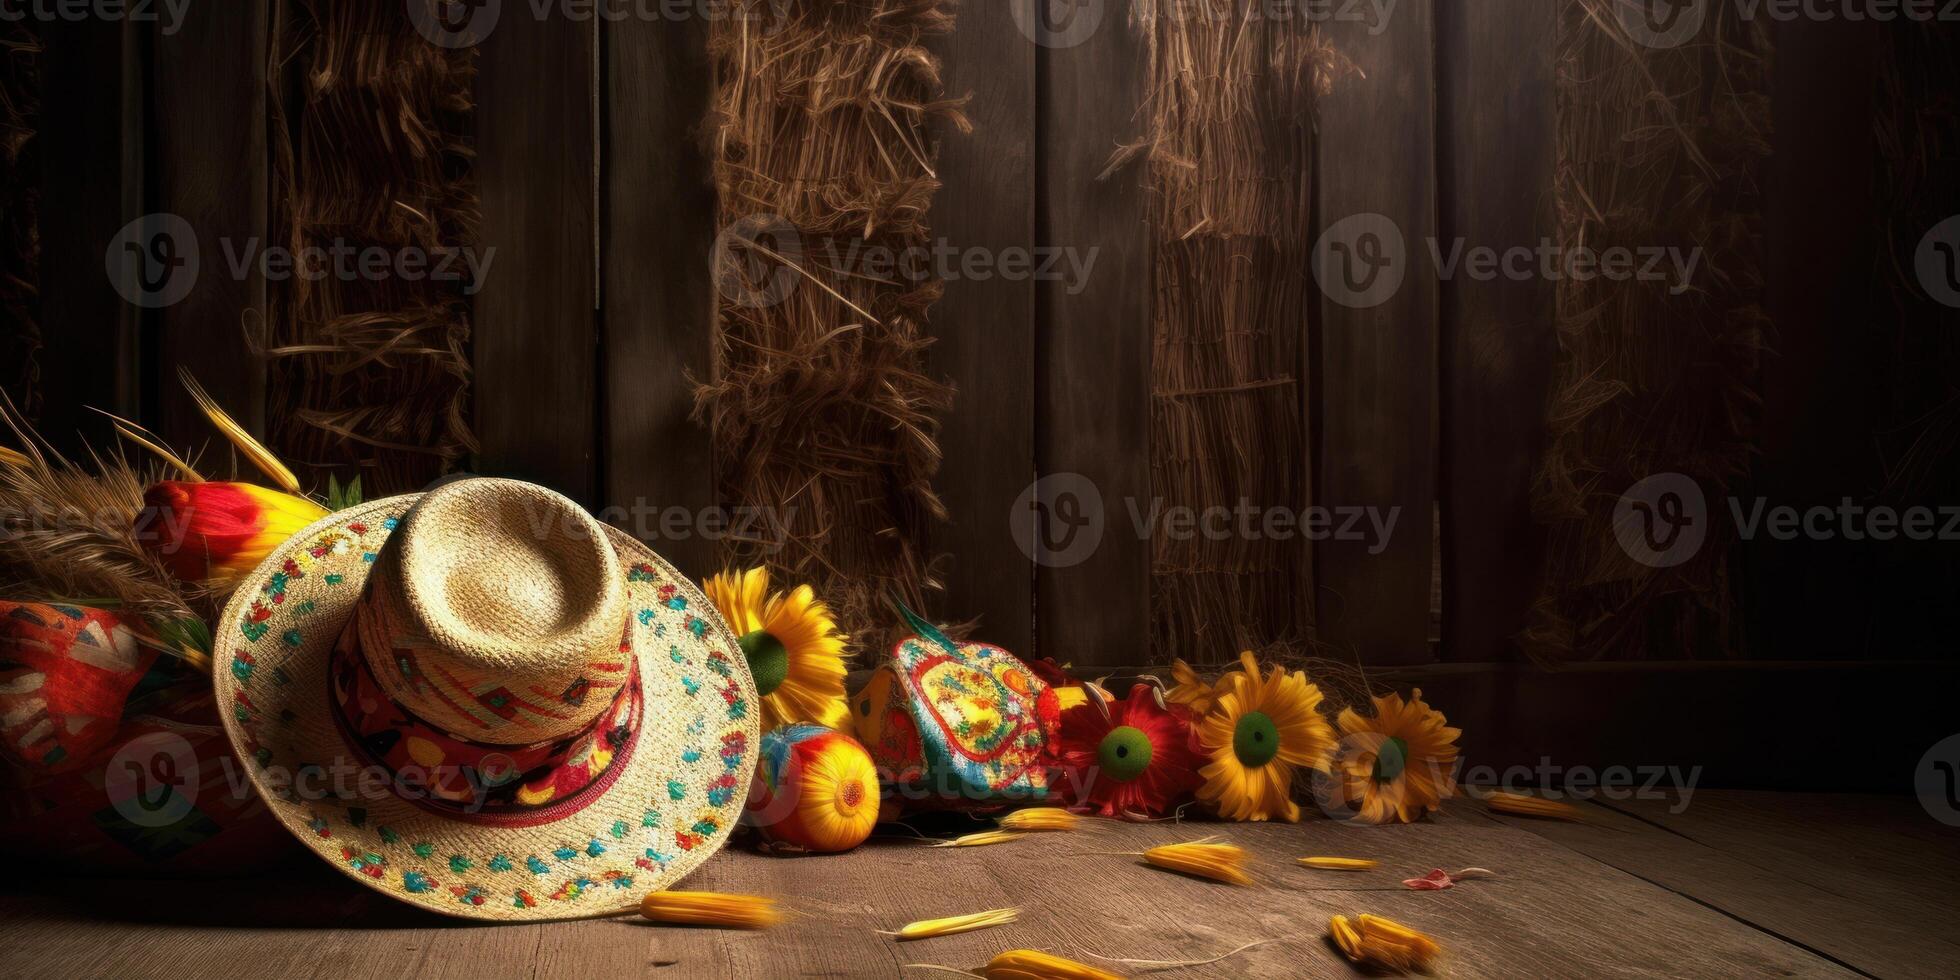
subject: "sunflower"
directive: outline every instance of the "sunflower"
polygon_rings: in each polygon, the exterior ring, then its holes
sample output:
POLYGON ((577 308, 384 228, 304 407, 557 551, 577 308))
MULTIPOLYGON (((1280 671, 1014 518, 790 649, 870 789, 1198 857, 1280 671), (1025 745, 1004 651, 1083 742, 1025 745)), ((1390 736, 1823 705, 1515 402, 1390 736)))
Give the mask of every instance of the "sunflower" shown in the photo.
POLYGON ((1228 819, 1262 821, 1278 817, 1290 822, 1299 820, 1299 808, 1289 799, 1293 770, 1300 766, 1326 771, 1335 745, 1333 730, 1317 709, 1324 695, 1303 673, 1276 666, 1263 679, 1252 653, 1241 654, 1244 671, 1221 679, 1216 707, 1199 725, 1200 741, 1212 760, 1200 770, 1204 780, 1196 795, 1228 819))
POLYGON ((1448 727, 1445 716, 1424 703, 1418 688, 1406 703, 1398 693, 1374 698, 1374 717, 1363 717, 1350 708, 1342 711, 1337 721, 1343 738, 1336 770, 1343 801, 1357 809, 1356 819, 1367 823, 1410 822, 1440 807, 1441 799, 1453 794, 1459 729, 1448 727))
POLYGON ((838 632, 830 613, 807 584, 785 594, 768 595, 768 570, 759 567, 743 572, 724 572, 705 582, 705 592, 734 631, 751 670, 763 708, 761 727, 766 731, 786 724, 807 723, 832 728, 843 726, 848 716, 845 695, 846 669, 842 657, 846 638, 838 632))
POLYGON ((1185 707, 1194 718, 1203 718, 1215 706, 1218 694, 1229 684, 1226 678, 1221 678, 1217 685, 1206 683, 1192 667, 1179 658, 1172 663, 1173 684, 1165 695, 1167 701, 1185 707))
POLYGON ((1062 713, 1060 755, 1066 775, 1061 789, 1078 809, 1092 810, 1106 817, 1139 816, 1147 818, 1162 816, 1197 785, 1203 757, 1190 745, 1191 728, 1182 708, 1164 706, 1150 685, 1136 684, 1127 699, 1104 704, 1086 703, 1062 713))

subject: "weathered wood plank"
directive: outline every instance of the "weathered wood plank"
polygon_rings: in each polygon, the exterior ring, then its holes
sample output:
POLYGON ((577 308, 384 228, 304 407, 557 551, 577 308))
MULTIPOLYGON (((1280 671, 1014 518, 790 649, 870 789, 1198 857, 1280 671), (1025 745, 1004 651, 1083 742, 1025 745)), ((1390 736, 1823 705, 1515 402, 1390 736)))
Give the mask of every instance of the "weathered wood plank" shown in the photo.
POLYGON ((176 882, 174 902, 131 906, 125 896, 142 885, 50 880, 0 896, 0 956, 35 976, 220 977, 229 966, 208 956, 213 942, 224 942, 231 962, 250 961, 285 975, 483 977, 555 975, 563 968, 623 973, 673 965, 689 976, 899 976, 902 963, 932 963, 972 970, 1003 949, 1033 947, 1094 963, 1096 955, 1148 959, 1205 959, 1261 939, 1275 940, 1223 961, 1176 974, 1194 977, 1347 976, 1350 970, 1322 938, 1328 916, 1369 911, 1422 928, 1439 939, 1456 976, 1736 975, 1845 975, 1831 963, 1706 906, 1459 803, 1430 823, 1360 830, 1317 818, 1295 825, 1123 825, 1096 821, 1075 834, 1042 836, 988 848, 935 850, 899 840, 879 840, 847 855, 788 860, 741 852, 719 855, 681 887, 773 895, 798 914, 768 933, 738 933, 651 926, 634 918, 498 927, 451 923, 402 907, 322 867, 299 870, 240 904, 238 882, 176 882), (1220 832, 1248 848, 1257 887, 1236 888, 1168 873, 1118 853, 1220 832), (875 932, 917 919, 1005 906, 1021 908, 1019 924, 903 945, 875 932), (1407 891, 1398 882, 1434 867, 1492 867, 1499 876, 1438 894, 1407 891), (1338 875, 1299 868, 1293 858, 1309 854, 1369 855, 1385 862, 1377 872, 1338 875))
POLYGON ((475 400, 482 472, 540 482, 590 506, 597 494, 597 367, 595 363, 597 306, 597 31, 600 18, 573 19, 555 6, 545 18, 518 17, 529 8, 507 10, 505 21, 481 43, 476 90, 477 150, 476 175, 481 201, 481 246, 496 257, 474 304, 475 400))
MULTIPOLYGON (((1797 19, 1777 24, 1771 128, 1777 163, 1768 170, 1763 219, 1765 307, 1775 325, 1774 356, 1762 362, 1761 455, 1753 471, 1752 494, 1761 494, 1775 506, 1837 506, 1845 497, 1869 503, 1889 478, 1876 451, 1882 413, 1890 398, 1872 389, 1891 352, 1875 319, 1894 319, 1896 311, 1876 287, 1879 220, 1875 220, 1873 113, 1878 25, 1797 19)), ((1777 540, 1761 537, 1739 543, 1744 586, 1737 597, 1751 632, 1748 655, 1770 659, 1885 657, 1903 655, 1880 640, 1889 627, 1922 617, 1909 614, 1912 570, 1901 567, 1899 549, 1843 540, 1777 540), (1899 585, 1880 586, 1876 580, 1900 574, 1899 585)))
POLYGON ((1328 540, 1315 547, 1321 639, 1371 665, 1423 662, 1432 659, 1429 615, 1434 569, 1433 528, 1437 481, 1438 283, 1427 252, 1436 231, 1436 178, 1434 20, 1431 0, 1409 0, 1396 7, 1384 26, 1338 18, 1328 25, 1328 37, 1366 76, 1344 79, 1320 105, 1319 243, 1315 261, 1323 296, 1320 321, 1318 503, 1333 508, 1371 508, 1397 518, 1388 540, 1328 540))
POLYGON ((134 419, 141 412, 140 308, 124 299, 105 272, 105 252, 124 227, 140 215, 143 196, 142 29, 129 21, 50 21, 38 27, 45 49, 40 61, 43 87, 38 153, 42 167, 40 293, 42 432, 66 453, 87 445, 106 445, 112 431, 104 418, 86 410, 91 406, 134 419))
MULTIPOLYGON (((1941 848, 1893 835, 1885 827, 1843 820, 1817 820, 1806 804, 1824 797, 1760 794, 1754 798, 1773 805, 1759 808, 1742 795, 1709 790, 1697 793, 1685 804, 1655 800, 1619 801, 1583 807, 1588 823, 1577 824, 1509 817, 1493 818, 1710 906, 1767 932, 1870 975, 1896 977, 1950 977, 1960 970, 1960 945, 1940 930, 1925 928, 1928 921, 1951 920, 1960 910, 1946 882, 1960 861, 1960 849, 1950 837, 1941 848), (1868 862, 1890 860, 1882 870, 1868 862)), ((1894 821, 1912 808, 1922 823, 1928 823, 1911 798, 1895 798, 1894 821)))
MULTIPOLYGON (((149 95, 154 114, 154 221, 132 242, 148 252, 146 265, 160 277, 148 300, 156 306, 153 374, 144 398, 154 406, 154 429, 175 446, 223 445, 178 381, 178 368, 188 370, 233 417, 254 433, 263 432, 265 370, 247 344, 245 331, 262 322, 266 301, 265 264, 260 260, 267 243, 268 171, 266 128, 267 13, 265 4, 194 4, 186 7, 181 26, 172 34, 166 21, 153 25, 154 72, 149 95), (185 276, 195 283, 173 304, 185 276), (196 254, 196 269, 182 262, 196 254)), ((207 464, 207 473, 226 472, 223 449, 207 464)))
MULTIPOLYGON (((1477 279, 1461 275, 1441 281, 1441 414, 1443 635, 1439 656, 1446 661, 1502 662, 1517 655, 1512 637, 1525 627, 1530 605, 1539 592, 1545 534, 1531 512, 1530 487, 1546 445, 1545 407, 1556 351, 1554 283, 1545 277, 1477 279)), ((1449 248, 1534 249, 1553 232, 1551 200, 1556 135, 1553 57, 1558 5, 1550 0, 1487 0, 1437 5, 1440 238, 1449 248)))
MULTIPOLYGON (((939 442, 945 457, 935 486, 949 513, 949 523, 933 529, 932 548, 943 557, 944 605, 933 612, 950 621, 979 620, 977 637, 1022 654, 1033 650, 1035 564, 1015 543, 1010 530, 1011 511, 1034 471, 1036 285, 1031 277, 968 276, 961 261, 931 316, 936 341, 930 355, 934 375, 948 378, 957 390, 953 411, 942 420, 939 442)), ((963 255, 987 259, 990 270, 1014 250, 1030 250, 1035 242, 1035 47, 1017 26, 1009 3, 962 4, 953 33, 932 39, 951 96, 971 95, 966 111, 975 133, 942 132, 937 167, 943 187, 931 210, 935 235, 963 255)))
POLYGON ((1038 239, 1045 247, 1099 251, 1093 273, 1084 283, 1042 282, 1037 290, 1035 462, 1041 482, 1032 502, 1042 509, 1016 515, 1036 554, 1037 653, 1081 665, 1120 663, 1148 648, 1149 547, 1131 520, 1132 509, 1149 512, 1149 257, 1141 170, 1132 167, 1099 181, 1116 148, 1137 138, 1133 109, 1144 98, 1145 55, 1114 4, 1082 5, 1072 20, 1058 26, 1032 12, 1043 5, 1016 2, 1017 20, 1037 40, 1042 93, 1037 105, 1036 138, 1041 149, 1036 197, 1038 239))
POLYGON ((709 378, 716 315, 710 259, 716 236, 715 198, 709 159, 700 136, 709 108, 713 79, 706 48, 708 24, 698 17, 678 20, 626 19, 603 26, 605 48, 602 246, 603 450, 605 517, 649 543, 688 574, 699 578, 715 571, 721 558, 715 536, 728 532, 725 525, 706 520, 716 504, 710 430, 691 421, 694 380, 709 378))

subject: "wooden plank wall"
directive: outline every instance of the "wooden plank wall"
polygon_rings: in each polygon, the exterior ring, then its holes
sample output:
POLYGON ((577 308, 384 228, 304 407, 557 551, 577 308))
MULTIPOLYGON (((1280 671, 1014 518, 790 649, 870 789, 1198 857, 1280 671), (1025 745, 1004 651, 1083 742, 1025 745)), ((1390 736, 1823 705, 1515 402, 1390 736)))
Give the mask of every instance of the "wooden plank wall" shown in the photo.
MULTIPOLYGON (((946 453, 936 485, 949 513, 949 523, 934 530, 930 544, 944 558, 940 578, 946 584, 945 601, 932 612, 948 621, 978 619, 975 637, 1017 651, 1033 650, 1035 566, 1032 556, 1017 545, 1010 527, 1017 501, 1034 476, 1036 417, 1035 363, 1037 285, 1032 278, 966 277, 950 281, 932 314, 932 372, 950 380, 956 389, 954 409, 943 421, 939 440, 946 453)), ((965 110, 975 129, 972 134, 942 133, 937 169, 943 186, 931 212, 934 235, 965 255, 975 250, 996 260, 1009 250, 1029 248, 1036 240, 1036 47, 1023 32, 1009 3, 963 4, 954 33, 931 40, 934 52, 942 59, 947 92, 954 97, 971 94, 965 110)))
POLYGON ((597 454, 598 394, 598 122, 599 18, 571 19, 556 8, 545 19, 528 18, 528 7, 511 4, 501 25, 481 43, 476 90, 477 176, 482 216, 480 247, 496 256, 474 305, 475 397, 481 471, 539 482, 589 506, 595 504, 600 480, 597 454))
MULTIPOLYGON (((1379 214, 1401 237, 1401 285, 1378 304, 1324 299, 1307 337, 1315 503, 1400 510, 1387 551, 1336 541, 1312 548, 1315 616, 1328 652, 1380 667, 1423 668, 1436 659, 1429 613, 1437 566, 1444 584, 1440 673, 1511 662, 1536 589, 1543 541, 1529 506, 1554 355, 1552 282, 1438 278, 1431 246, 1534 247, 1552 225, 1557 0, 1402 1, 1387 25, 1334 20, 1327 34, 1367 77, 1343 79, 1320 107, 1315 237, 1360 249, 1346 218, 1379 214)), ((979 637, 1092 669, 1158 663, 1181 652, 1149 648, 1149 548, 1132 519, 1149 508, 1150 249, 1141 169, 1102 176, 1114 150, 1140 137, 1146 52, 1118 0, 1079 7, 1075 24, 1038 17, 1035 0, 962 4, 954 33, 933 40, 951 95, 969 94, 974 134, 941 133, 934 233, 958 249, 1067 248, 1096 258, 1087 282, 956 279, 933 314, 933 370, 958 386, 956 409, 943 421, 940 489, 952 518, 932 536, 946 590, 931 612, 944 621, 980 620, 979 637), (1058 524, 1029 535, 1029 488, 1039 476, 1047 515, 1091 517, 1099 544, 1077 549, 1058 524)), ((544 18, 507 4, 503 26, 480 45, 476 174, 482 198, 481 248, 497 251, 474 310, 478 471, 539 480, 613 513, 691 573, 712 572, 719 550, 699 533, 698 515, 714 505, 709 434, 690 418, 693 382, 712 371, 714 204, 703 134, 713 72, 702 19, 544 18), (678 537, 648 512, 686 517, 678 537)), ((248 425, 258 427, 264 379, 242 341, 268 287, 254 271, 233 275, 228 259, 266 232, 266 15, 261 4, 193 5, 181 31, 105 22, 48 25, 45 194, 43 303, 49 429, 59 438, 87 424, 83 403, 140 416, 180 446, 211 440, 162 365, 186 364, 248 425), (183 301, 154 310, 127 303, 103 276, 105 247, 128 222, 149 213, 181 215, 195 230, 202 274, 183 301)), ((1775 168, 1767 230, 1770 290, 1784 354, 1766 367, 1763 489, 1798 504, 1863 493, 1876 478, 1861 387, 1879 355, 1841 327, 1871 300, 1833 275, 1864 255, 1871 159, 1866 135, 1872 36, 1847 44, 1840 25, 1793 24, 1778 30, 1777 154, 1806 166, 1775 168)), ((1868 613, 1852 609, 1819 627, 1795 613, 1856 589, 1856 563, 1835 563, 1844 543, 1792 552, 1744 549, 1759 654, 1772 659, 1854 659, 1868 613)))
MULTIPOLYGON (((181 254, 195 248, 199 262, 194 285, 182 300, 155 310, 152 345, 157 366, 145 408, 153 408, 154 430, 175 446, 224 445, 174 376, 177 366, 189 371, 232 416, 255 433, 263 432, 265 369, 245 344, 245 331, 263 321, 266 293, 264 266, 256 261, 239 270, 233 263, 257 255, 267 242, 268 170, 266 90, 268 16, 265 4, 188 4, 182 25, 155 23, 152 86, 151 213, 161 216, 158 232, 182 229, 171 247, 181 254)), ((230 472, 220 449, 209 458, 206 473, 230 472)))
MULTIPOLYGON (((1480 280, 1458 275, 1441 285, 1442 659, 1455 662, 1504 662, 1517 657, 1513 637, 1523 629, 1540 584, 1546 534, 1531 514, 1531 484, 1546 445, 1544 416, 1556 347, 1554 284, 1545 278, 1480 280)), ((1484 0, 1437 5, 1440 232, 1446 246, 1461 241, 1466 247, 1533 248, 1554 230, 1552 194, 1556 127, 1554 81, 1557 5, 1539 0, 1484 0)))
POLYGON ((1039 284, 1035 363, 1037 401, 1036 470, 1045 479, 1041 503, 1063 521, 1076 514, 1092 523, 1071 529, 1053 523, 1037 531, 1053 549, 1044 549, 1035 592, 1038 652, 1077 665, 1119 665, 1148 658, 1149 546, 1132 528, 1131 506, 1147 509, 1149 497, 1150 263, 1141 175, 1133 169, 1099 181, 1115 149, 1139 137, 1134 108, 1140 101, 1146 69, 1144 48, 1125 24, 1121 4, 1090 3, 1076 7, 1075 19, 1059 25, 1032 12, 1035 3, 1017 0, 1023 25, 1032 26, 1039 48, 1037 241, 1049 247, 1101 250, 1092 276, 1077 289, 1052 281, 1039 284), (1093 548, 1081 536, 1101 532, 1093 548))
POLYGON ((143 387, 139 308, 125 301, 105 272, 108 244, 143 213, 143 72, 149 32, 129 22, 53 22, 42 26, 42 114, 38 140, 42 167, 40 324, 45 345, 40 357, 44 404, 40 431, 66 453, 80 452, 84 444, 101 445, 112 433, 105 419, 87 410, 90 405, 131 419, 140 415, 143 387))
POLYGON ((1315 547, 1321 640, 1369 665, 1421 663, 1432 659, 1429 610, 1435 568, 1432 530, 1437 496, 1438 286, 1427 251, 1437 227, 1435 24, 1432 0, 1404 0, 1384 25, 1337 17, 1326 26, 1334 46, 1360 68, 1364 78, 1343 80, 1320 105, 1318 189, 1320 236, 1316 264, 1323 292, 1318 349, 1319 430, 1317 503, 1334 508, 1367 507, 1398 520, 1386 543, 1332 539, 1315 547), (1375 253, 1388 263, 1370 269, 1375 253))
POLYGON ((605 502, 613 511, 604 516, 646 540, 679 568, 704 577, 716 568, 719 552, 697 518, 716 504, 710 439, 691 419, 694 382, 710 378, 716 305, 710 261, 715 237, 715 192, 704 136, 711 94, 706 22, 690 19, 676 22, 633 20, 601 25, 605 55, 600 254, 604 399, 600 438, 605 502))

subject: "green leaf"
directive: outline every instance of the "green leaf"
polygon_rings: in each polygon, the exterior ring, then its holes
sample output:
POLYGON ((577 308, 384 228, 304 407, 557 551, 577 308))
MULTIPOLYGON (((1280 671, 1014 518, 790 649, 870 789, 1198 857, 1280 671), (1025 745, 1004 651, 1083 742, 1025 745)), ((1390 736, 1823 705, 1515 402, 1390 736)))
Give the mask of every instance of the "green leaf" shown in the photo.
POLYGON ((342 485, 335 476, 330 474, 327 492, 327 506, 330 511, 337 512, 360 505, 364 501, 361 486, 361 479, 358 475, 348 484, 342 485))

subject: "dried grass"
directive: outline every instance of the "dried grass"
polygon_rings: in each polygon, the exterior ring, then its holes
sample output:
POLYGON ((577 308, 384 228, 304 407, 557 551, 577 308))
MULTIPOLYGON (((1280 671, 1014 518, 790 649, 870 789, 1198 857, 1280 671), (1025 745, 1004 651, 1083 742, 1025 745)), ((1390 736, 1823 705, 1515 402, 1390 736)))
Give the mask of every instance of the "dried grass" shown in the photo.
POLYGON ((68 603, 106 608, 153 625, 213 621, 216 601, 203 587, 177 581, 157 558, 136 541, 136 516, 144 507, 143 492, 160 474, 135 469, 121 454, 94 458, 92 474, 59 457, 34 434, 10 403, 0 399, 0 431, 9 432, 29 457, 28 465, 0 467, 0 596, 12 601, 68 603))
POLYGON ((923 36, 950 31, 954 16, 944 0, 795 0, 769 13, 785 17, 779 32, 736 16, 716 21, 709 42, 717 80, 712 124, 720 222, 725 229, 761 215, 781 219, 801 237, 802 260, 769 247, 732 246, 718 256, 717 277, 725 283, 711 375, 697 390, 696 417, 712 425, 717 485, 726 505, 774 509, 790 532, 780 552, 737 541, 723 559, 741 564, 766 562, 776 575, 815 586, 859 646, 876 646, 890 630, 888 596, 923 610, 926 590, 936 588, 924 542, 926 527, 947 515, 931 484, 940 462, 936 415, 950 408, 951 390, 925 374, 927 311, 942 292, 936 277, 877 279, 841 265, 857 244, 895 250, 928 245, 927 211, 938 186, 931 133, 940 123, 968 128, 958 101, 945 99, 936 59, 920 46, 923 36), (738 266, 762 270, 751 282, 782 272, 796 283, 786 299, 773 305, 731 302, 725 285, 738 266))
MULTIPOLYGON (((349 3, 338 0, 291 0, 276 7, 270 99, 275 235, 293 250, 344 243, 355 248, 415 249, 432 256, 476 242, 477 202, 470 178, 474 49, 442 49, 417 34, 402 3, 349 3)), ((477 447, 469 425, 469 304, 461 283, 391 277, 380 281, 294 278, 271 289, 269 335, 259 339, 270 364, 270 445, 311 484, 360 476, 373 496, 420 488, 477 447)))
POLYGON ((1615 0, 1566 0, 1558 34, 1557 241, 1568 247, 1700 246, 1706 253, 1693 290, 1675 297, 1663 283, 1563 280, 1555 293, 1559 356, 1548 414, 1551 444, 1534 483, 1534 511, 1550 526, 1547 583, 1520 642, 1531 657, 1548 664, 1576 659, 1711 658, 1727 655, 1736 640, 1731 616, 1738 590, 1728 562, 1733 535, 1720 504, 1744 477, 1751 459, 1759 403, 1758 374, 1770 327, 1761 303, 1760 178, 1769 154, 1770 41, 1765 20, 1745 20, 1728 4, 1713 5, 1700 37, 1677 49, 1657 51, 1629 38, 1614 12, 1615 0), (1619 547, 1612 528, 1614 504, 1623 492, 1647 476, 1671 472, 1694 478, 1711 504, 1709 537, 1693 561, 1659 571, 1635 562, 1619 547))
MULTIPOLYGON (((1165 507, 1302 510, 1310 500, 1309 400, 1302 353, 1316 294, 1309 279, 1315 102, 1353 69, 1306 18, 1271 18, 1255 0, 1139 0, 1131 16, 1147 47, 1149 89, 1143 111, 1147 136, 1117 153, 1111 172, 1134 159, 1146 160, 1153 253, 1151 489, 1165 507)), ((1310 641, 1314 630, 1312 563, 1308 543, 1260 534, 1178 540, 1159 533, 1152 541, 1152 638, 1154 659, 1222 664, 1247 647, 1310 641)))

